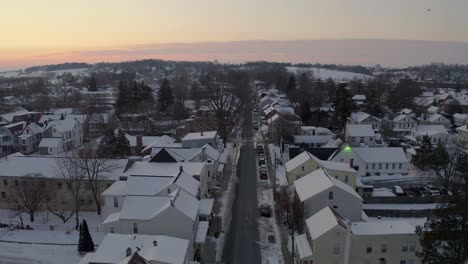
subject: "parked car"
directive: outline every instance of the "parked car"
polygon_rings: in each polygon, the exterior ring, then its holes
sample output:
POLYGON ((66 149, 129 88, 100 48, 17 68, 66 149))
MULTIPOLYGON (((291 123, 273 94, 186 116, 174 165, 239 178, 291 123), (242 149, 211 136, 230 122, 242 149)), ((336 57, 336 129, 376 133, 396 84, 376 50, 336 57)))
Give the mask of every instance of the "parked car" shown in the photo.
POLYGON ((270 218, 272 215, 272 209, 270 205, 268 204, 262 204, 260 207, 260 213, 262 217, 270 218))
POLYGON ((404 196, 405 194, 405 193, 401 187, 397 185, 395 186, 393 186, 392 190, 395 195, 398 196, 404 196))
POLYGON ((263 180, 268 180, 268 176, 267 171, 266 169, 260 169, 260 179, 263 180))
POLYGON ((265 159, 264 157, 259 157, 258 162, 259 166, 266 164, 265 159))

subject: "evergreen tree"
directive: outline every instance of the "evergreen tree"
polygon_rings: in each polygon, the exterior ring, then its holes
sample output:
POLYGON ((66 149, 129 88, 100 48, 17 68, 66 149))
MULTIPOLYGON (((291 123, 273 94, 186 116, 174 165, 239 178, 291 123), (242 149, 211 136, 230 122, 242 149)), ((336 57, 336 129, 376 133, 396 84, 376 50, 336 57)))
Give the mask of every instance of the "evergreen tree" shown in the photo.
POLYGON ((119 129, 117 134, 115 137, 115 141, 113 145, 113 157, 117 157, 124 158, 128 155, 130 154, 130 147, 129 142, 123 130, 119 129))
POLYGON ((297 84, 296 86, 296 81, 294 75, 290 75, 290 77, 287 84, 285 91, 288 96, 290 96, 295 91, 297 84))
POLYGON ((182 102, 177 102, 174 104, 174 108, 173 115, 174 120, 182 120, 186 118, 187 112, 185 106, 182 102))
POLYGON ((97 91, 97 83, 95 75, 94 74, 92 75, 91 76, 89 80, 88 87, 88 91, 97 91))
POLYGON ((349 91, 346 88, 346 84, 341 84, 337 87, 333 102, 334 110, 333 120, 335 125, 340 128, 343 128, 345 124, 347 119, 356 108, 356 106, 349 91))
POLYGON ((97 153, 100 157, 113 157, 114 147, 116 143, 116 138, 113 130, 111 129, 107 129, 104 135, 99 142, 97 153))
POLYGON ((431 141, 430 137, 426 135, 424 135, 421 142, 420 148, 416 150, 416 155, 414 156, 412 161, 414 165, 423 170, 427 168, 431 161, 431 156, 433 152, 434 148, 431 141))
POLYGON ((82 224, 80 224, 79 235, 78 251, 81 252, 90 252, 94 251, 94 243, 90 234, 86 220, 83 220, 82 224))
POLYGON ((162 83, 158 92, 158 108, 159 112, 163 113, 167 112, 169 107, 173 104, 174 98, 173 100, 172 89, 168 80, 165 78, 162 83))

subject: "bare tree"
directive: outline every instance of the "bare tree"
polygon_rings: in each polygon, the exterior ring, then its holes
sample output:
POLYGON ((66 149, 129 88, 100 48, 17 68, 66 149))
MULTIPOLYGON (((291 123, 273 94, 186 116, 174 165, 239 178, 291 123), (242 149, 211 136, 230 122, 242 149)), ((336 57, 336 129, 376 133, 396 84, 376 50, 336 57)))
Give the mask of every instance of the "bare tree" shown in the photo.
POLYGON ((239 121, 241 117, 242 105, 239 99, 230 91, 230 85, 224 82, 213 81, 208 84, 210 107, 215 113, 217 125, 217 130, 225 145, 229 136, 231 135, 233 129, 239 121))
POLYGON ((45 184, 45 180, 40 179, 44 177, 40 174, 26 174, 24 178, 19 181, 17 185, 13 185, 9 190, 9 196, 10 200, 14 203, 18 211, 27 213, 30 217, 30 221, 34 223, 34 214, 41 209, 46 202, 50 194, 48 189, 45 184))
POLYGON ((76 163, 70 160, 70 158, 56 158, 58 175, 64 180, 66 189, 72 197, 72 210, 64 210, 69 208, 63 208, 63 206, 57 206, 56 202, 60 199, 53 199, 56 198, 61 198, 55 196, 46 203, 48 210, 53 214, 60 218, 64 223, 68 221, 75 214, 75 229, 78 230, 80 221, 79 220, 79 213, 81 209, 81 205, 80 201, 84 195, 84 186, 86 183, 86 179, 84 170, 79 167, 76 163))
POLYGON ((441 185, 448 191, 450 187, 454 184, 460 183, 462 181, 462 177, 460 175, 460 167, 465 161, 466 157, 459 154, 456 150, 452 149, 448 149, 440 143, 434 148, 430 156, 430 162, 429 166, 435 173, 441 185))
POLYGON ((101 188, 100 184, 104 179, 103 174, 110 173, 119 168, 112 159, 105 158, 97 154, 96 149, 90 144, 85 144, 80 147, 72 152, 72 156, 68 160, 72 165, 69 166, 76 166, 77 169, 82 170, 84 177, 84 181, 91 191, 96 207, 97 213, 100 214, 102 210, 100 197, 101 193, 101 188))

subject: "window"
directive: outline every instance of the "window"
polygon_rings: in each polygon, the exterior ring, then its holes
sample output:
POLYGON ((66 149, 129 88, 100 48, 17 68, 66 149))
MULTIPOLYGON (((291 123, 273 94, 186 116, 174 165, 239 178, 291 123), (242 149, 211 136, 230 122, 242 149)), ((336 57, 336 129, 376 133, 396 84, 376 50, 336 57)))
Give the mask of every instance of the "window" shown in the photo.
POLYGON ((8 186, 8 180, 7 179, 3 179, 5 180, 3 181, 5 186, 8 186))
POLYGON ((375 170, 375 164, 373 162, 372 167, 372 169, 375 170))
POLYGON ((370 169, 369 168, 369 165, 367 163, 366 165, 366 170, 370 169))
POLYGON ((392 164, 392 169, 395 169, 395 163, 392 164))
POLYGON ((110 233, 114 233, 115 232, 114 227, 110 227, 110 233))
POLYGON ((306 170, 305 169, 305 166, 302 166, 302 171, 306 170))
POLYGON ((58 182, 57 185, 58 189, 62 189, 62 182, 58 182))
POLYGON ((119 207, 118 202, 118 197, 113 197, 113 200, 114 208, 118 208, 119 207))
POLYGON ((351 142, 355 142, 355 138, 353 137, 351 137, 351 142))
POLYGON ((6 198, 6 193, 4 192, 1 193, 2 198, 6 198))
POLYGON ((329 200, 333 200, 333 192, 330 191, 328 194, 328 198, 329 200))
POLYGON ((411 241, 409 244, 409 251, 411 252, 415 252, 416 247, 416 243, 415 241, 411 241))
POLYGON ((340 250, 339 246, 335 246, 333 249, 333 255, 339 255, 340 254, 340 250))
POLYGON ((133 223, 133 233, 138 233, 138 228, 137 223, 133 223))
POLYGON ((372 252, 372 246, 367 246, 366 251, 367 254, 371 254, 372 252))
POLYGON ((382 164, 380 162, 379 164, 379 170, 383 169, 382 168, 382 164))
POLYGON ((347 184, 349 180, 349 176, 347 174, 345 177, 345 181, 347 184))
POLYGON ((387 245, 386 244, 382 244, 381 247, 381 253, 385 254, 386 252, 387 254, 387 245))
POLYGON ((364 143, 364 137, 360 137, 360 143, 364 143))
POLYGON ((406 244, 402 246, 401 251, 404 252, 408 252, 408 245, 406 244))
POLYGON ((389 169, 389 164, 387 162, 385 165, 385 169, 389 169))
POLYGON ((402 163, 399 163, 399 169, 402 169, 402 163))

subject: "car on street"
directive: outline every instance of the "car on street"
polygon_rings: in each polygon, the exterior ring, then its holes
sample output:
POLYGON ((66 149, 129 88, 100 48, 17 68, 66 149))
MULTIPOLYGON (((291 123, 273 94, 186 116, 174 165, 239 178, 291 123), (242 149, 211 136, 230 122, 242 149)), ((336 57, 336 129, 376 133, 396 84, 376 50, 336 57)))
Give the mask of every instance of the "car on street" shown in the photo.
POLYGON ((268 204, 263 204, 261 205, 260 206, 260 215, 263 217, 270 218, 272 215, 272 209, 270 205, 268 204))
POLYGON ((441 193, 439 189, 432 185, 426 185, 425 187, 427 191, 429 191, 432 196, 439 196, 441 193))
POLYGON ((268 174, 266 169, 260 169, 260 179, 263 180, 268 180, 268 174))

